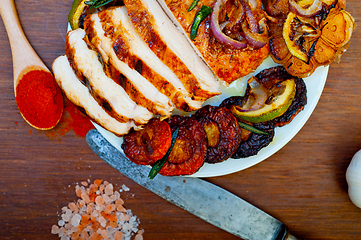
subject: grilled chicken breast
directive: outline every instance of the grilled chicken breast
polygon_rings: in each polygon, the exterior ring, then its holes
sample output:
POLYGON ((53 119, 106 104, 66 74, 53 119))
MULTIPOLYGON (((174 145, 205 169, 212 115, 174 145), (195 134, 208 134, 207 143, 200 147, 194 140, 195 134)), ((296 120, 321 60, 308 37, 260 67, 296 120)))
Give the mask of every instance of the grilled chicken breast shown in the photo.
POLYGON ((191 42, 198 53, 200 53, 216 75, 220 79, 227 83, 230 83, 254 71, 263 61, 269 54, 269 46, 268 44, 262 48, 255 50, 246 48, 244 49, 238 49, 224 44, 218 41, 213 35, 211 27, 210 15, 200 24, 196 38, 192 42, 189 38, 192 24, 196 14, 204 4, 205 6, 213 7, 215 0, 200 0, 197 5, 193 10, 188 12, 188 8, 192 4, 193 0, 152 0, 152 1, 157 1, 162 7, 169 17, 176 25, 188 38, 189 42, 191 42))
POLYGON ((71 31, 67 34, 66 43, 66 54, 71 65, 78 77, 89 89, 93 96, 104 109, 107 112, 113 117, 122 122, 127 122, 133 119, 136 124, 146 124, 154 115, 145 108, 136 104, 128 95, 122 87, 106 75, 104 71, 103 66, 99 60, 97 52, 91 50, 83 39, 85 36, 85 31, 82 29, 78 29, 71 31))
POLYGON ((111 117, 106 113, 103 109, 94 99, 85 85, 81 83, 73 71, 66 56, 59 56, 53 63, 52 67, 56 81, 63 91, 69 100, 74 104, 80 108, 85 112, 87 116, 91 118, 93 121, 102 126, 109 131, 119 136, 126 134, 130 131, 131 128, 136 128, 136 126, 132 120, 122 123, 111 117))
POLYGON ((151 112, 165 117, 170 116, 174 106, 168 97, 163 94, 141 75, 142 68, 146 68, 140 59, 131 55, 131 50, 125 41, 125 37, 117 34, 117 26, 112 23, 112 17, 117 18, 117 15, 111 15, 112 11, 105 10, 104 12, 99 14, 97 13, 90 15, 84 22, 84 28, 86 33, 86 37, 90 43, 101 55, 104 65, 109 77, 110 77, 117 83, 122 86, 133 101, 146 108, 151 112), (99 15, 103 16, 103 22, 99 17, 99 15))
POLYGON ((195 100, 205 100, 213 96, 220 94, 220 83, 216 78, 211 70, 205 63, 201 57, 196 53, 187 39, 170 20, 158 3, 154 0, 124 0, 128 14, 138 33, 160 60, 171 69, 182 82, 189 93, 193 95, 195 100))
POLYGON ((191 111, 201 108, 202 101, 194 101, 181 82, 173 72, 157 58, 157 56, 153 53, 135 30, 133 25, 128 16, 125 7, 115 7, 93 14, 84 21, 85 31, 89 40, 99 51, 102 55, 103 61, 106 62, 105 66, 109 66, 108 73, 113 79, 122 84, 126 91, 132 98, 136 102, 154 113, 168 117, 173 109, 173 104, 179 109, 185 111, 191 111), (124 76, 132 87, 125 86, 124 76))

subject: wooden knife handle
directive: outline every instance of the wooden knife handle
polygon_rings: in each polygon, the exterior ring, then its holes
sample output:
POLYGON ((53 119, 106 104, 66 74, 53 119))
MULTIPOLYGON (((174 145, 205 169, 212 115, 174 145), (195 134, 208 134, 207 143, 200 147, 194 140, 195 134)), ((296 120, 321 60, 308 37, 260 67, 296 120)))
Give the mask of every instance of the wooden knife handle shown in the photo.
POLYGON ((282 223, 278 228, 275 235, 274 236, 272 240, 302 240, 298 238, 297 238, 289 233, 288 227, 282 223))

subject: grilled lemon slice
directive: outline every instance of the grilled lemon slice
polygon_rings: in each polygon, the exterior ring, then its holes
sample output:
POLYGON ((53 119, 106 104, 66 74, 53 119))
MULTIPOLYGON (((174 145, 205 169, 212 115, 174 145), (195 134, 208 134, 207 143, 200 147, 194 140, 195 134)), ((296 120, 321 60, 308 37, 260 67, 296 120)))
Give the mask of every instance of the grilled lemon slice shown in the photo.
POLYGON ((70 11, 68 16, 68 20, 70 24, 72 30, 74 30, 78 28, 82 28, 81 24, 81 20, 85 15, 85 11, 90 7, 84 3, 88 0, 74 0, 70 11))

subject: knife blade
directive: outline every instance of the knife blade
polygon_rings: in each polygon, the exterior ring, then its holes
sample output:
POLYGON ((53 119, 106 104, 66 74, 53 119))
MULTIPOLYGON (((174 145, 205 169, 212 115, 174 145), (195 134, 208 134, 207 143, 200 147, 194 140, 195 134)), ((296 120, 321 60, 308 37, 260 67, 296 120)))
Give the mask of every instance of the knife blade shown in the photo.
POLYGON ((287 226, 278 220, 235 195, 213 184, 201 179, 189 177, 169 177, 158 175, 152 180, 148 179, 149 167, 135 164, 126 158, 125 155, 108 142, 97 130, 93 129, 87 133, 86 140, 93 152, 121 173, 132 180, 161 197, 204 220, 226 231, 246 240, 298 240, 289 233, 287 226))

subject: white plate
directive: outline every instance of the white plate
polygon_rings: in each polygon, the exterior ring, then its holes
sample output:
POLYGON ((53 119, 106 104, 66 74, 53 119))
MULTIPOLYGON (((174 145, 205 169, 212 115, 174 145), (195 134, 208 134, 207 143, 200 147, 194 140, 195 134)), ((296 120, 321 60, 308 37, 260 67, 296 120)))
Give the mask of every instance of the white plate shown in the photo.
MULTIPOLYGON (((319 67, 310 77, 304 78, 307 88, 307 104, 304 109, 295 117, 291 123, 283 127, 276 127, 273 141, 266 147, 260 150, 258 154, 247 158, 235 159, 231 158, 221 163, 211 164, 206 163, 200 168, 198 172, 189 177, 212 177, 225 175, 246 169, 266 159, 275 153, 288 143, 299 131, 304 125, 312 113, 316 106, 322 93, 326 80, 328 72, 328 66, 326 67, 319 67)), ((251 75, 244 77, 242 81, 237 81, 231 84, 228 88, 222 87, 222 95, 211 98, 204 104, 217 105, 224 99, 230 96, 238 94, 239 96, 242 91, 244 83, 251 75)), ((123 140, 96 124, 94 124, 98 131, 117 149, 122 152, 121 145, 123 140)), ((269 56, 257 69, 253 74, 254 75, 262 70, 276 65, 269 56)))

